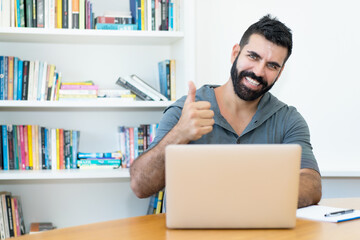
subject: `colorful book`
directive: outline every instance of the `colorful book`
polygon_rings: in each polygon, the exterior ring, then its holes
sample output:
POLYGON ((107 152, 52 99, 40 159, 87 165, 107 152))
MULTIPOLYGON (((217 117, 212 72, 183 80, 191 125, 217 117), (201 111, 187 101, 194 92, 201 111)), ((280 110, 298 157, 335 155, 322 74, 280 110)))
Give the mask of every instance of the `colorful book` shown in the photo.
POLYGON ((8 92, 7 96, 8 96, 7 100, 13 100, 14 82, 14 58, 13 56, 9 56, 8 59, 8 92))
POLYGON ((4 95, 5 79, 5 67, 4 63, 5 59, 5 56, 0 56, 0 100, 5 100, 4 95))
POLYGON ((79 29, 79 0, 72 0, 72 28, 75 29, 79 29))
POLYGON ((124 30, 128 31, 137 30, 137 25, 135 24, 119 24, 101 23, 97 23, 95 27, 95 29, 102 30, 124 30))
POLYGON ((7 125, 2 125, 2 145, 3 151, 2 149, 3 155, 3 169, 5 170, 9 170, 9 155, 8 140, 8 136, 7 125))

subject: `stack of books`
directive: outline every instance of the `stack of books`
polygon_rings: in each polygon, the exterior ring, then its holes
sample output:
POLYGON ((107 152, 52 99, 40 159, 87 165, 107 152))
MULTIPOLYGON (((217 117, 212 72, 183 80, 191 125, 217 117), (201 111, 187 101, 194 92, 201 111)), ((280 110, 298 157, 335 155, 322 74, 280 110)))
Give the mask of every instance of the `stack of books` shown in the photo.
POLYGON ((163 212, 164 210, 164 200, 163 202, 164 196, 164 190, 160 190, 159 192, 151 196, 150 199, 147 214, 158 214, 163 212))
POLYGON ((98 94, 98 85, 96 85, 91 81, 87 81, 83 82, 65 82, 61 83, 61 86, 59 90, 59 100, 65 100, 84 99, 92 99, 97 98, 98 94))
POLYGON ((24 219, 20 199, 18 196, 14 196, 9 192, 0 192, 0 239, 6 239, 11 237, 15 237, 23 235, 26 233, 24 219))
POLYGON ((123 156, 120 150, 115 152, 93 152, 89 153, 79 152, 78 154, 77 167, 81 169, 112 169, 121 167, 122 159, 123 156))
POLYGON ((95 29, 108 30, 137 30, 137 26, 136 24, 132 24, 132 19, 131 14, 130 12, 126 13, 118 12, 113 12, 107 11, 109 12, 105 12, 103 16, 100 16, 96 17, 95 22, 95 29))
POLYGON ((132 93, 136 95, 138 99, 148 101, 168 101, 168 98, 162 94, 154 88, 149 85, 143 80, 136 75, 134 74, 124 78, 120 76, 116 82, 116 84, 126 89, 129 89, 132 93))

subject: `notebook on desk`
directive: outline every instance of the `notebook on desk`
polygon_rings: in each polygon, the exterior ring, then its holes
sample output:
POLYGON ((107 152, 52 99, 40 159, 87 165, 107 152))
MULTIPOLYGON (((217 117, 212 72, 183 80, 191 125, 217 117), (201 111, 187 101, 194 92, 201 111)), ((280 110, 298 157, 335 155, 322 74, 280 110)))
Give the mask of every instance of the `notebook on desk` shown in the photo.
POLYGON ((301 147, 297 145, 253 145, 171 145, 166 148, 165 155, 166 195, 166 224, 168 228, 291 228, 295 227, 298 196, 299 176, 301 153, 301 147))

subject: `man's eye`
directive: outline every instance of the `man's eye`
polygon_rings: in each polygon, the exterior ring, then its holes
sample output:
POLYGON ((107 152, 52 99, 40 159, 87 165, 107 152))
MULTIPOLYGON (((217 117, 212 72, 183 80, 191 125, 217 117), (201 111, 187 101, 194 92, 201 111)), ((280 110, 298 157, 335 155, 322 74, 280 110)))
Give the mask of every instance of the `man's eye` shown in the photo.
POLYGON ((257 58, 257 56, 252 54, 251 54, 247 56, 250 56, 248 57, 254 60, 258 59, 257 58))
POLYGON ((267 66, 271 69, 276 70, 278 69, 278 66, 274 64, 270 64, 267 66))

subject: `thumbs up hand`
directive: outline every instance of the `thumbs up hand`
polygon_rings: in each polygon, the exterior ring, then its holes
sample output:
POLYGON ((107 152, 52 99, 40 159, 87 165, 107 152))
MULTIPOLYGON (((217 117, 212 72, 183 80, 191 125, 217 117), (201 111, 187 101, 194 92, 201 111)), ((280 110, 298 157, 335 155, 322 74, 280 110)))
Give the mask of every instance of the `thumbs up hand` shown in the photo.
POLYGON ((185 101, 181 116, 176 126, 177 131, 179 131, 179 137, 183 138, 185 143, 196 140, 200 138, 204 135, 212 131, 214 122, 214 112, 210 109, 211 105, 209 101, 195 101, 196 87, 192 81, 190 81, 188 95, 185 101))

